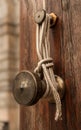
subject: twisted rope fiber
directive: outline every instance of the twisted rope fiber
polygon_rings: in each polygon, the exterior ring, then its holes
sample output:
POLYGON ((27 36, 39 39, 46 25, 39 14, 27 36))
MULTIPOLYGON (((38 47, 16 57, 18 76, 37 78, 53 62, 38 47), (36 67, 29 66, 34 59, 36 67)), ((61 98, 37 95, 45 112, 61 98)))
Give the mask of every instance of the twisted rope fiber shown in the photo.
POLYGON ((53 65, 53 60, 50 56, 50 50, 49 35, 50 22, 50 18, 49 14, 46 14, 46 17, 44 21, 41 25, 37 24, 36 27, 36 47, 39 60, 38 66, 36 67, 35 72, 39 72, 41 71, 41 67, 42 68, 44 76, 45 82, 46 80, 47 88, 47 89, 44 95, 45 98, 49 93, 51 89, 52 94, 56 104, 56 109, 55 120, 58 121, 56 120, 61 119, 62 113, 61 106, 61 102, 59 94, 57 91, 57 85, 58 85, 55 79, 53 68, 54 64, 53 65))

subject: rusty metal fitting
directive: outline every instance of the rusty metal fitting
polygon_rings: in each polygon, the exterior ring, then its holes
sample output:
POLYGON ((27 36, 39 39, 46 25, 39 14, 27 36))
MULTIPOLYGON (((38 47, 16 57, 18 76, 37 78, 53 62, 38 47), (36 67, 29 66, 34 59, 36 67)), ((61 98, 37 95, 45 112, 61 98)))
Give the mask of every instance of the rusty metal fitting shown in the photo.
POLYGON ((50 15, 50 28, 54 26, 56 23, 58 18, 56 14, 52 13, 48 14, 50 15))
MULTIPOLYGON (((37 11, 35 14, 34 18, 36 23, 39 24, 43 24, 41 23, 45 20, 46 16, 46 11, 42 9, 42 10, 37 11)), ((58 16, 57 18, 57 15, 55 13, 51 13, 49 14, 50 18, 50 28, 51 28, 56 24, 58 16)))

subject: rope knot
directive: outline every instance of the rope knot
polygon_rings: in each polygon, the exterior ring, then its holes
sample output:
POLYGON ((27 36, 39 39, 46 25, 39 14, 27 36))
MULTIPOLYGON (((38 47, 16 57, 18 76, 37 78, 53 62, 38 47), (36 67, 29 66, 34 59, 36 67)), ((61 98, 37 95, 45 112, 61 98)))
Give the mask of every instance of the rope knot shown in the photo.
POLYGON ((49 68, 54 66, 53 60, 50 56, 49 58, 41 59, 43 60, 39 61, 37 66, 34 71, 36 73, 41 73, 42 71, 42 65, 45 64, 46 68, 49 68))

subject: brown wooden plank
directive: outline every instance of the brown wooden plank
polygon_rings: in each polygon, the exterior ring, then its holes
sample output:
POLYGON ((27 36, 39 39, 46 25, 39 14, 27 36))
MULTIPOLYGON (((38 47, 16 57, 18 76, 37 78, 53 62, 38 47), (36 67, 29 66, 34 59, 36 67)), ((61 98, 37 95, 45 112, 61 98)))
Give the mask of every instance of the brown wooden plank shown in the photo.
POLYGON ((81 128, 81 115, 80 117, 81 108, 80 104, 81 104, 81 86, 80 82, 81 74, 81 58, 80 54, 81 50, 81 43, 80 45, 81 36, 80 32, 81 28, 81 17, 80 19, 81 11, 81 2, 78 0, 77 2, 72 0, 70 1, 65 1, 65 3, 64 4, 62 0, 63 14, 63 47, 64 53, 65 65, 64 63, 65 68, 65 72, 66 90, 66 109, 67 123, 68 129, 73 130, 73 129, 80 130, 81 128))
MULTIPOLYGON (((66 95, 62 102, 63 116, 63 120, 61 121, 55 122, 54 119, 55 109, 55 105, 53 104, 49 104, 48 102, 44 101, 40 101, 35 105, 27 108, 22 106, 21 109, 20 129, 23 130, 60 130, 81 130, 81 78, 81 58, 80 54, 81 50, 81 42, 80 44, 81 38, 81 33, 80 35, 81 29, 81 1, 79 0, 76 1, 72 0, 63 0, 59 1, 55 0, 49 0, 51 1, 46 1, 46 4, 47 12, 54 12, 58 15, 59 19, 57 24, 55 28, 50 30, 51 51, 51 54, 54 60, 55 66, 55 73, 61 76, 65 80, 66 90, 66 95)), ((37 63, 37 57, 35 45, 35 24, 33 16, 35 11, 35 10, 43 8, 42 7, 42 0, 39 1, 35 0, 21 0, 21 69, 33 70, 35 67, 37 63)))

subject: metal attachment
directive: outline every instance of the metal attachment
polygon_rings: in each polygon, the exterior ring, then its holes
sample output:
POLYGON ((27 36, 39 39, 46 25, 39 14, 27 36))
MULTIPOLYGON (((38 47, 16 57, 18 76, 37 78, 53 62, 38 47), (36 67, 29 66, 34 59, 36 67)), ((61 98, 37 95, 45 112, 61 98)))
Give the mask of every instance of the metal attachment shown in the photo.
MULTIPOLYGON (((63 79, 59 76, 55 75, 55 77, 57 84, 57 90, 59 94, 61 99, 63 98, 65 91, 65 87, 63 79)), ((55 103, 55 101, 53 97, 51 90, 49 94, 47 97, 48 101, 51 103, 55 103)))
POLYGON ((41 80, 37 74, 32 73, 28 71, 23 71, 18 74, 16 76, 14 80, 13 87, 13 94, 15 98, 18 103, 24 105, 29 105, 27 106, 35 104, 43 95, 46 89, 46 86, 43 86, 43 84, 41 80))
MULTIPOLYGON (((44 21, 46 17, 46 12, 43 8, 42 10, 37 11, 34 18, 36 23, 38 24, 42 24, 43 20, 44 21)), ((49 14, 50 18, 50 29, 52 27, 56 24, 57 20, 57 15, 53 13, 51 13, 49 14)))
MULTIPOLYGON (((38 102, 39 99, 42 98, 45 93, 47 88, 46 83, 43 79, 42 81, 39 76, 37 75, 39 74, 32 73, 29 71, 23 71, 18 74, 16 76, 14 80, 13 87, 13 93, 14 97, 19 104, 25 105, 30 106, 28 105, 33 105, 37 102, 38 102)), ((55 77, 57 84, 58 84, 57 89, 62 100, 64 93, 64 83, 62 79, 61 77, 60 79, 60 77, 56 75, 55 77)), ((53 97, 52 94, 51 90, 49 94, 46 94, 48 95, 44 98, 46 99, 50 102, 53 103, 55 102, 53 97)))
POLYGON ((58 18, 56 14, 52 13, 48 14, 50 15, 50 28, 54 26, 56 23, 58 18))
POLYGON ((55 78, 58 85, 57 90, 58 91, 61 98, 62 99, 64 95, 65 89, 65 87, 63 79, 59 76, 55 75, 55 78))
POLYGON ((44 20, 46 16, 46 11, 42 9, 42 10, 37 11, 35 15, 35 19, 34 17, 36 23, 39 24, 41 24, 44 20))

